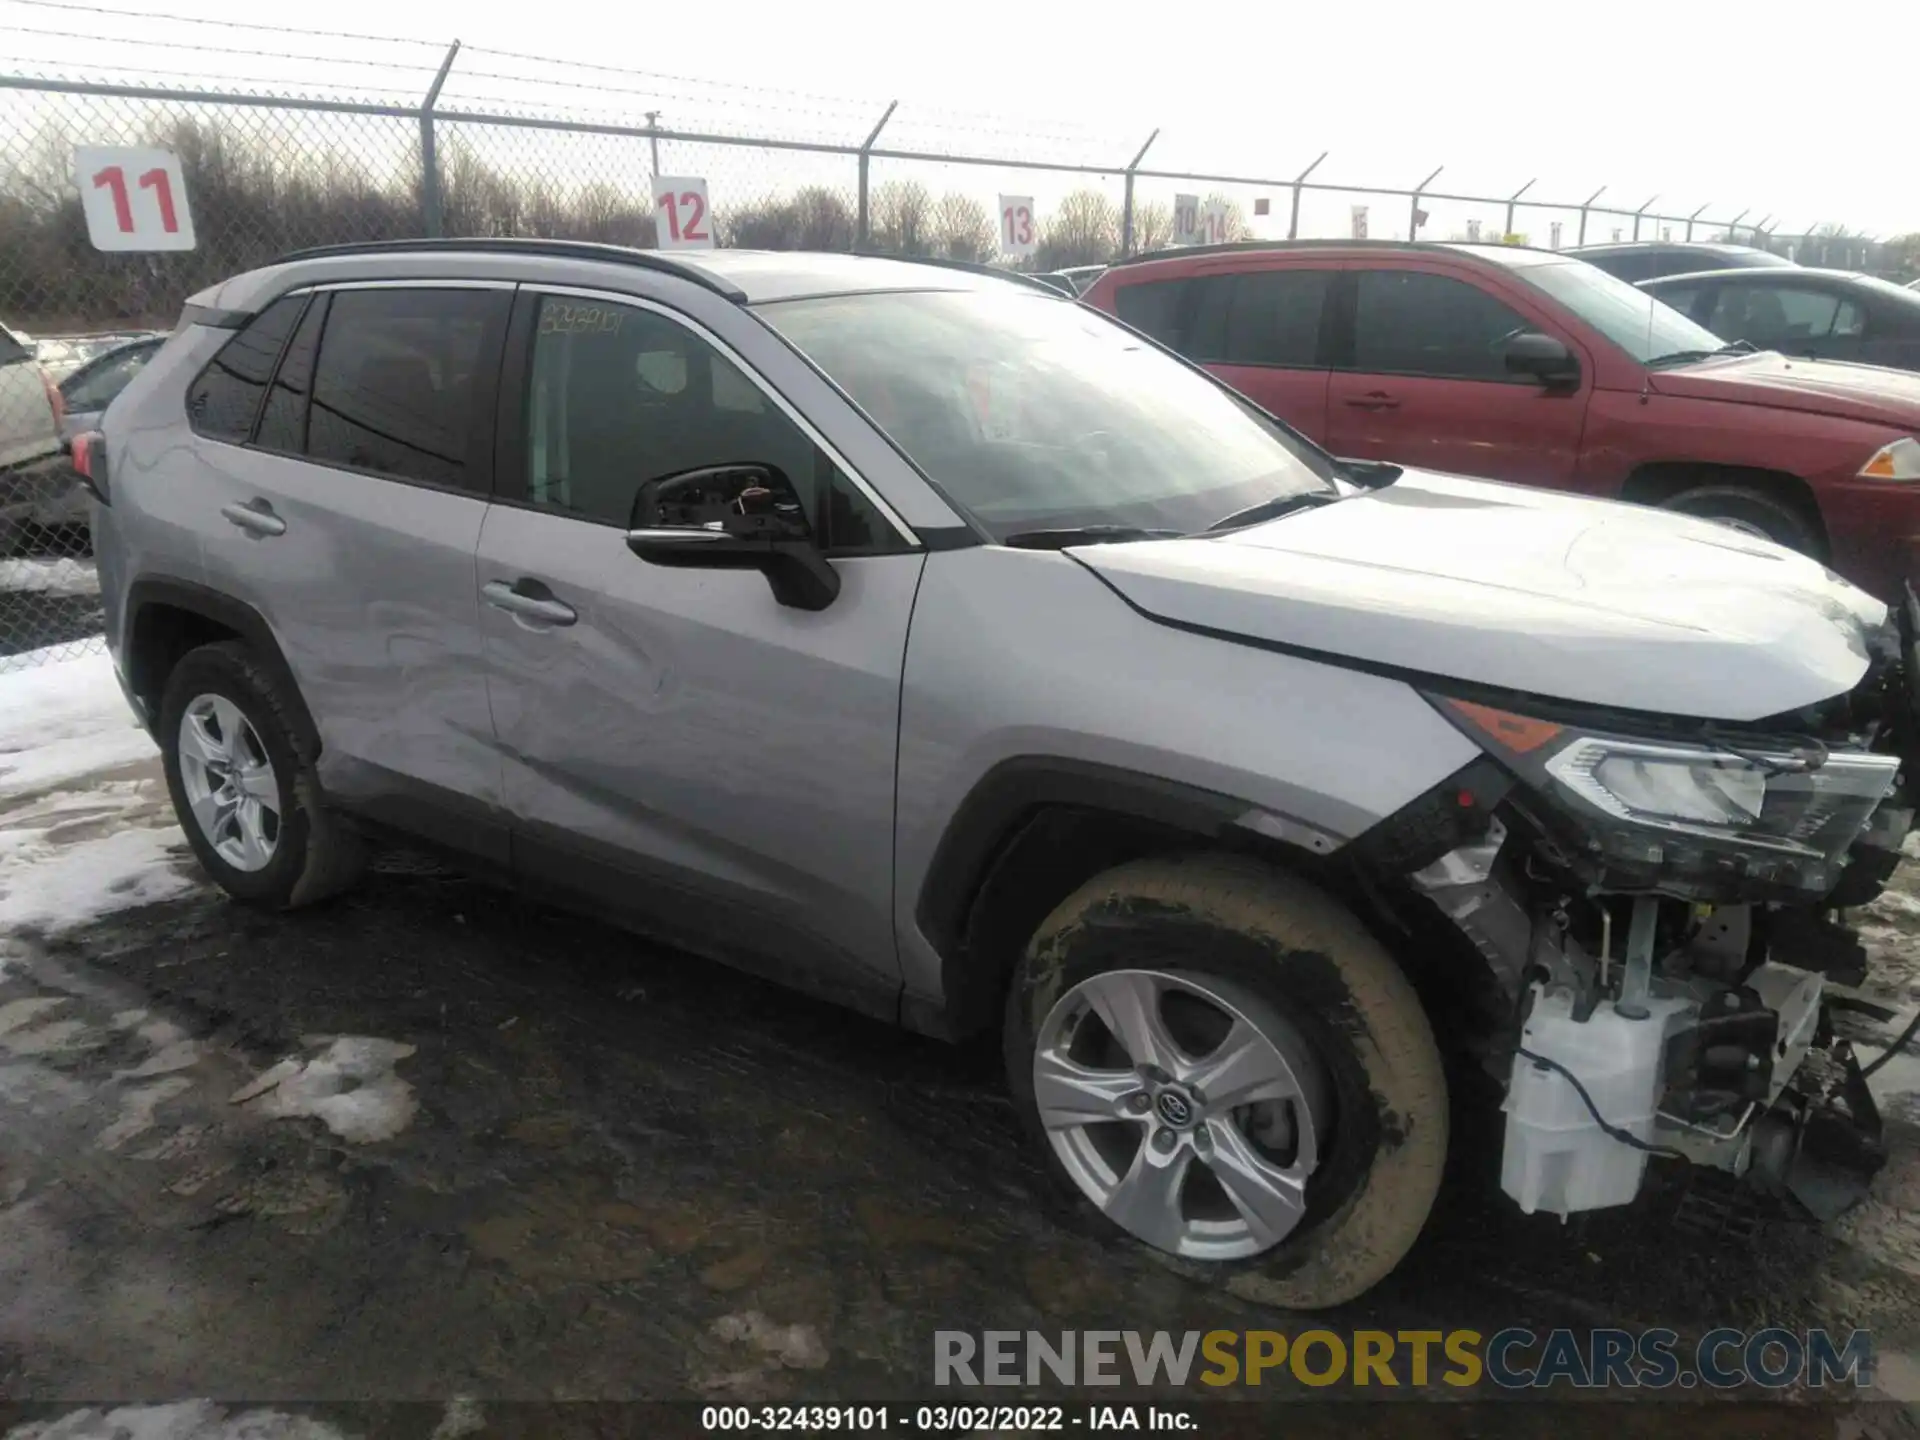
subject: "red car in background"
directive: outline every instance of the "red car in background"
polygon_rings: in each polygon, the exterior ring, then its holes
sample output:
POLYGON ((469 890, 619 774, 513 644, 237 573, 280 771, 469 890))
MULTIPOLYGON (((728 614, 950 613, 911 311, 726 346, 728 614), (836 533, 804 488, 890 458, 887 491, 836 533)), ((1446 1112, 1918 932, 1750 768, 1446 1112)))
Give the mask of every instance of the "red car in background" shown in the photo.
POLYGON ((1208 369, 1330 451, 1345 458, 1377 460, 1658 505, 1722 521, 1813 555, 1883 598, 1893 599, 1920 566, 1920 374, 1805 360, 1730 345, 1641 290, 1567 255, 1519 247, 1379 242, 1286 242, 1187 249, 1118 263, 1081 297, 1208 369))

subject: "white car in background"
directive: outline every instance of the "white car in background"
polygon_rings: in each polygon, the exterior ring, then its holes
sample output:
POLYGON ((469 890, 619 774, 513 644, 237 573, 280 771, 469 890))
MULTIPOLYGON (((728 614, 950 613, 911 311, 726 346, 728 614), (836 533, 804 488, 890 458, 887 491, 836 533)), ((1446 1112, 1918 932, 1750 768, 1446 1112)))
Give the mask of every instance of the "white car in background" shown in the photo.
POLYGON ((0 325, 0 470, 13 469, 61 451, 59 422, 62 405, 55 385, 37 360, 35 346, 29 338, 0 325))
POLYGON ((71 487, 71 472, 66 463, 61 427, 64 404, 58 389, 39 362, 32 340, 0 325, 0 554, 11 549, 23 531, 32 526, 53 523, 50 506, 65 512, 64 492, 71 487))

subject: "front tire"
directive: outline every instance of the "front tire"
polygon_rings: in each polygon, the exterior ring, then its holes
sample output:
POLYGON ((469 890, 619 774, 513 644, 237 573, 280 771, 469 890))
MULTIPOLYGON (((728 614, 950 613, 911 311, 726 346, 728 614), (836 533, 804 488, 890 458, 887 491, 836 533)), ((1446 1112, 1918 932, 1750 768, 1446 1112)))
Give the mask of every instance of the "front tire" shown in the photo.
POLYGON ((1016 1105, 1050 1172, 1098 1226, 1130 1234, 1175 1267, 1251 1300, 1311 1311, 1353 1299, 1387 1276, 1415 1242, 1437 1193, 1447 1146, 1447 1100, 1442 1064, 1427 1018, 1409 982, 1377 940, 1334 899, 1294 875, 1239 857, 1201 856, 1131 863, 1097 877, 1063 902, 1038 929, 1015 976, 1006 1018, 1005 1056, 1016 1105))
POLYGON ((203 868, 234 899, 271 908, 295 908, 324 898, 350 885, 364 863, 358 836, 344 819, 323 807, 310 756, 303 754, 287 717, 291 709, 268 672, 242 642, 232 641, 199 647, 182 658, 169 676, 162 694, 157 727, 167 784, 180 825, 203 868))
POLYGON ((1793 505, 1746 486, 1713 485, 1693 488, 1669 498, 1662 507, 1721 524, 1740 532, 1766 539, 1797 552, 1818 558, 1821 548, 1815 529, 1793 505))

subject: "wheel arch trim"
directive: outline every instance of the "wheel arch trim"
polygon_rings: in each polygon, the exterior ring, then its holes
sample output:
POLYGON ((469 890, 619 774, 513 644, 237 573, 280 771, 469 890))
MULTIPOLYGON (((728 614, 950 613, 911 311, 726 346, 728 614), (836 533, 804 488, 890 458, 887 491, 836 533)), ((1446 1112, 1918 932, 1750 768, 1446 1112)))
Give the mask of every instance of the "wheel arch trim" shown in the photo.
POLYGON ((133 581, 126 594, 125 661, 127 686, 143 705, 150 732, 158 726, 158 700, 166 678, 155 672, 151 645, 142 642, 142 622, 159 610, 179 611, 220 626, 241 638, 271 673, 291 712, 289 717, 305 759, 310 762, 322 749, 318 729, 284 654, 266 618, 250 604, 224 593, 189 581, 170 578, 146 577, 133 581))
POLYGON ((992 882, 997 864, 1021 840, 1034 820, 1049 811, 1078 810, 1161 827, 1202 841, 1235 839, 1240 845, 1290 849, 1305 857, 1332 855, 1346 840, 1242 798, 1148 773, 1100 763, 1045 755, 1020 755, 1001 760, 979 777, 950 816, 914 895, 913 922, 924 940, 939 958, 946 1023, 966 1030, 978 1023, 983 967, 969 951, 968 936, 976 903, 992 882))

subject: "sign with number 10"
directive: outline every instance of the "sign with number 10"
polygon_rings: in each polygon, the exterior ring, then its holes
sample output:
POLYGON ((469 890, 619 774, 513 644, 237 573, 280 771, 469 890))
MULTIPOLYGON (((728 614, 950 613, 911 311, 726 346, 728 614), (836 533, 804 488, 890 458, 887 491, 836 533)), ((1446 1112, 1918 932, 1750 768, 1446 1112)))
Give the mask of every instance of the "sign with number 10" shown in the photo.
POLYGON ((1189 194, 1176 194, 1174 204, 1173 244, 1178 245, 1192 245, 1200 242, 1200 197, 1189 194))
POLYGON ((1029 196, 1000 195, 999 199, 1000 247, 1003 254, 1023 258, 1034 254, 1038 246, 1038 228, 1034 216, 1033 198, 1029 196))
POLYGON ((80 194, 91 243, 97 250, 117 252, 193 250, 195 238, 180 162, 172 152, 160 148, 81 146, 75 148, 75 181, 80 194))
POLYGON ((658 177, 655 182, 656 228, 658 247, 662 249, 710 249, 715 247, 712 219, 708 203, 707 182, 699 177, 658 177))

